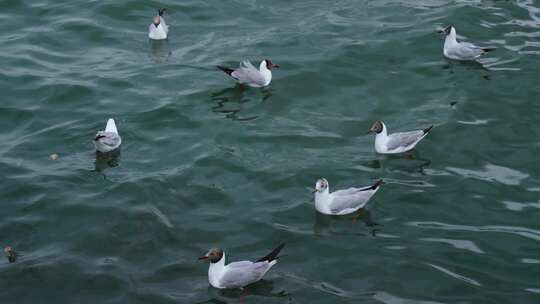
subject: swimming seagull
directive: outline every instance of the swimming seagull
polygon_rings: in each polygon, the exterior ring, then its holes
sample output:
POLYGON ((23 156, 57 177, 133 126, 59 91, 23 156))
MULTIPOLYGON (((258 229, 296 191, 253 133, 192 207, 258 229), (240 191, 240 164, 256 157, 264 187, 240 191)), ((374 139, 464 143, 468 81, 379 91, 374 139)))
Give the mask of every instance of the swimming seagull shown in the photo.
POLYGON ((279 68, 279 65, 273 63, 268 59, 264 59, 260 64, 259 69, 256 69, 248 59, 240 63, 240 67, 236 69, 233 69, 221 66, 216 66, 221 70, 236 80, 241 84, 247 85, 253 87, 261 87, 268 86, 272 79, 272 75, 271 68, 279 68))
POLYGON ((148 35, 150 39, 156 40, 160 40, 167 39, 168 31, 168 27, 163 16, 163 15, 166 10, 165 8, 161 8, 163 9, 158 9, 158 15, 153 18, 153 22, 149 25, 148 35))
POLYGON ((285 243, 281 244, 266 256, 254 262, 248 261, 241 261, 230 263, 225 266, 225 254, 223 250, 215 248, 210 250, 208 253, 203 256, 199 257, 199 260, 206 260, 210 261, 208 276, 209 283, 214 287, 219 289, 234 288, 240 288, 259 281, 271 267, 277 263, 278 255, 285 245, 285 243))
POLYGON ((464 61, 469 61, 474 60, 478 58, 482 55, 496 49, 494 48, 485 48, 476 46, 470 43, 458 41, 456 37, 456 32, 455 28, 451 25, 450 25, 438 31, 440 33, 445 33, 446 36, 444 44, 443 51, 444 56, 450 59, 464 61))
POLYGON ((98 131, 94 139, 94 144, 97 151, 105 153, 110 152, 120 147, 122 140, 118 133, 115 122, 113 118, 108 119, 106 127, 104 131, 98 131))
POLYGON ((407 152, 413 149, 430 131, 434 127, 432 125, 425 129, 413 131, 396 133, 388 135, 386 125, 381 121, 377 121, 372 126, 367 133, 376 133, 375 144, 375 149, 377 153, 384 154, 395 154, 407 152))
POLYGON ((344 215, 352 213, 364 207, 370 199, 379 189, 383 182, 382 180, 379 180, 370 186, 361 188, 351 188, 335 191, 330 193, 328 181, 324 178, 320 178, 316 183, 315 189, 313 191, 315 194, 315 206, 318 211, 324 214, 331 215, 344 215))
POLYGON ((8 246, 4 248, 4 252, 10 263, 14 263, 15 262, 17 258, 17 254, 13 249, 11 246, 8 246))

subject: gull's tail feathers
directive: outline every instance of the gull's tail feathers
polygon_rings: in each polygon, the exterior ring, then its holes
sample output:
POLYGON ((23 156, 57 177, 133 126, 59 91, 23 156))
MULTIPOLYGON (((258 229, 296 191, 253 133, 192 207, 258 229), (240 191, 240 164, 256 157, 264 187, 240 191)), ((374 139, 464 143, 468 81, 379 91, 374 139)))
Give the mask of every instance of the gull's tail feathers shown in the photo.
POLYGON ((109 120, 108 118, 107 124, 105 130, 105 132, 110 132, 118 134, 118 132, 114 119, 110 118, 109 120))
POLYGON ((218 68, 224 72, 229 75, 231 75, 234 71, 233 69, 221 66, 218 65, 217 68, 218 68))
POLYGON ((375 182, 372 186, 369 186, 360 190, 361 191, 376 190, 385 183, 382 181, 384 180, 380 179, 379 180, 375 182))
POLYGON ((423 133, 426 134, 431 131, 431 130, 434 126, 432 124, 431 126, 427 127, 429 128, 423 129, 423 133))
POLYGON ((270 253, 264 257, 256 261, 257 262, 268 261, 269 263, 279 258, 278 255, 285 245, 285 243, 282 243, 277 247, 270 253))

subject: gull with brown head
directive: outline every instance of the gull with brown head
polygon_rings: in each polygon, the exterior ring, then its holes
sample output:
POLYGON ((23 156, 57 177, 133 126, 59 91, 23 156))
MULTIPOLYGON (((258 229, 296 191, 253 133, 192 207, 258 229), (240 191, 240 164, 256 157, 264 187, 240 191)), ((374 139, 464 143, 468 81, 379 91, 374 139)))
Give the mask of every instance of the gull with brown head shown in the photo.
POLYGON ((375 144, 375 149, 377 153, 384 154, 397 154, 407 152, 415 148, 416 145, 430 132, 433 127, 433 125, 422 130, 417 130, 413 131, 388 134, 386 126, 382 121, 376 121, 368 131, 367 133, 376 133, 375 144))
POLYGON ((261 61, 258 69, 253 66, 250 61, 246 60, 240 63, 240 67, 236 69, 229 68, 222 66, 216 66, 221 70, 230 76, 234 79, 240 84, 249 86, 254 87, 263 87, 268 86, 271 82, 272 78, 272 74, 271 70, 274 68, 279 68, 279 65, 275 64, 269 59, 265 59, 261 61))
POLYGON ((167 39, 168 35, 168 26, 165 21, 164 14, 166 10, 166 9, 162 8, 158 10, 158 15, 154 16, 153 21, 149 26, 148 33, 148 37, 153 40, 162 40, 167 39))
POLYGON ((225 254, 223 250, 218 248, 211 249, 204 255, 198 258, 201 260, 205 260, 210 262, 208 273, 208 279, 210 284, 214 287, 220 289, 241 288, 261 280, 268 270, 277 263, 278 255, 285 245, 286 244, 281 244, 266 256, 254 262, 248 261, 243 261, 233 262, 225 265, 225 254))
POLYGON ((454 26, 450 25, 438 30, 439 33, 445 33, 445 40, 443 48, 443 52, 444 56, 450 59, 464 61, 469 61, 478 59, 479 57, 488 52, 495 50, 495 48, 489 47, 479 47, 473 44, 465 42, 460 42, 457 38, 457 34, 454 26))

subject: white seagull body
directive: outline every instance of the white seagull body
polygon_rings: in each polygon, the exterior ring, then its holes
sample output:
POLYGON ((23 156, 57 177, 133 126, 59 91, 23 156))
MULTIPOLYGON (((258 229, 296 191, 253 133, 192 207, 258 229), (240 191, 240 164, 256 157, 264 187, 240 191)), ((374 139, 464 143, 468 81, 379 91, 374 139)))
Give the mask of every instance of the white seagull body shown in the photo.
POLYGON ((344 215, 352 213, 364 207, 370 199, 379 189, 383 183, 382 180, 377 181, 376 183, 370 186, 361 188, 351 188, 340 190, 330 193, 328 181, 323 178, 318 180, 314 191, 315 195, 315 208, 321 213, 329 215, 344 215))
POLYGON ((163 16, 165 9, 159 9, 158 11, 158 15, 154 17, 153 21, 149 26, 148 33, 148 37, 153 40, 160 40, 167 39, 168 33, 168 27, 163 16))
POLYGON ((415 148, 415 147, 431 130, 434 126, 431 126, 425 129, 406 132, 401 132, 388 135, 386 125, 381 121, 376 121, 367 133, 376 133, 375 144, 375 149, 377 153, 384 154, 397 154, 407 152, 415 148))
POLYGON ((219 249, 211 249, 206 255, 199 258, 201 260, 207 260, 211 261, 208 272, 208 279, 210 284, 214 287, 220 289, 241 288, 261 280, 268 270, 277 263, 278 254, 284 246, 286 244, 282 244, 274 249, 271 253, 255 262, 247 261, 243 261, 233 262, 225 265, 225 255, 223 251, 219 249))
POLYGON ((260 62, 259 70, 254 67, 248 59, 240 63, 240 67, 236 69, 226 68, 228 67, 219 66, 217 67, 229 75, 236 80, 239 84, 247 85, 253 87, 264 87, 269 85, 272 79, 272 74, 271 69, 275 67, 279 67, 279 65, 273 64, 270 60, 266 59, 260 62))
POLYGON ((117 129, 114 119, 110 118, 107 122, 106 127, 104 131, 98 131, 94 139, 94 144, 97 151, 105 153, 115 150, 120 147, 122 141, 117 129))
POLYGON ((478 58, 482 55, 486 53, 495 49, 496 48, 485 48, 476 46, 470 43, 464 42, 460 42, 457 40, 457 36, 455 28, 453 26, 449 26, 439 31, 444 32, 446 36, 443 48, 443 52, 444 56, 450 59, 464 61, 470 61, 474 60, 478 58))

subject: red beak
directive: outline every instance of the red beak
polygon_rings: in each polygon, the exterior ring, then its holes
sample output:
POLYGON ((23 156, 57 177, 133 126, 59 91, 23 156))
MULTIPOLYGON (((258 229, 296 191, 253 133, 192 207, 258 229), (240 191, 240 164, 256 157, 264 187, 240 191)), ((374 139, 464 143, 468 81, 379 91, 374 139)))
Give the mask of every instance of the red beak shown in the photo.
POLYGON ((197 259, 199 260, 207 260, 208 258, 208 256, 202 256, 197 259))

